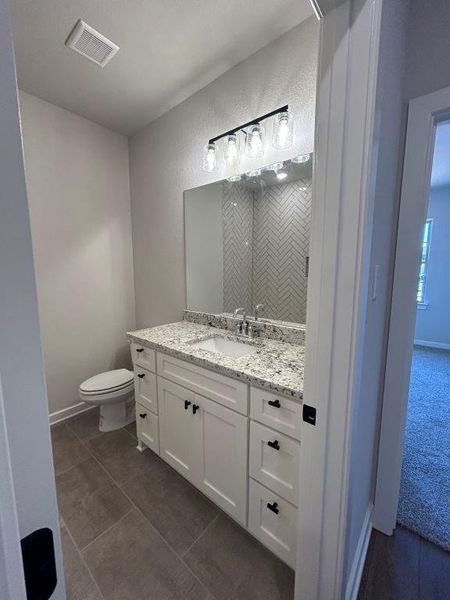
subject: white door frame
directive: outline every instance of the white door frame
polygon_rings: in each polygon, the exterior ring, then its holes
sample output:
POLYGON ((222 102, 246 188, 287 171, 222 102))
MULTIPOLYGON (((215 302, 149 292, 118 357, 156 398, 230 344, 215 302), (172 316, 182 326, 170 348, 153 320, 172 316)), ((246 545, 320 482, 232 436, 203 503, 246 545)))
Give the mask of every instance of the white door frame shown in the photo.
POLYGON ((450 109, 450 87, 412 100, 409 105, 408 122, 394 275, 382 416, 374 513, 374 527, 391 536, 396 525, 409 386, 416 317, 416 298, 423 229, 427 211, 436 124, 448 116, 450 109))
POLYGON ((299 541, 296 568, 295 600, 341 600, 345 597, 344 564, 346 554, 351 434, 353 407, 360 393, 365 321, 370 262, 374 197, 374 119, 382 0, 348 0, 321 19, 321 31, 315 136, 313 205, 308 292, 304 402, 317 408, 317 426, 301 423, 300 485, 298 519, 299 541))

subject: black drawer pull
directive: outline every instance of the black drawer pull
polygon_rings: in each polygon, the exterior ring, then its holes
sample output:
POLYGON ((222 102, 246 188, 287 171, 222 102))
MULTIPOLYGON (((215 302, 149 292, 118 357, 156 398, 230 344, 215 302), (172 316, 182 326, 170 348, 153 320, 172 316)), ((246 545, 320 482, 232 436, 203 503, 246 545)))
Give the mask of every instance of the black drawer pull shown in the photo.
POLYGON ((145 374, 144 373, 141 373, 137 375, 139 376, 137 377, 141 378, 141 379, 145 377, 145 374))
POLYGON ((274 400, 275 401, 269 400, 268 403, 269 405, 280 409, 281 405, 278 399, 274 400))
POLYGON ((145 419, 147 417, 147 413, 143 413, 139 414, 140 418, 145 419))
POLYGON ((184 401, 184 406, 185 410, 187 410, 189 406, 190 404, 191 406, 191 401, 187 400, 184 401))
POLYGON ((140 353, 144 351, 144 350, 143 348, 139 348, 135 350, 137 351, 135 352, 140 353))
POLYGON ((192 407, 193 414, 195 415, 197 411, 200 407, 199 405, 194 404, 192 407))
POLYGON ((267 503, 267 508, 273 512, 273 513, 278 514, 279 514, 278 503, 276 502, 272 503, 267 503))
POLYGON ((268 441, 267 444, 271 447, 276 450, 280 450, 280 446, 278 440, 274 440, 276 441, 268 441))

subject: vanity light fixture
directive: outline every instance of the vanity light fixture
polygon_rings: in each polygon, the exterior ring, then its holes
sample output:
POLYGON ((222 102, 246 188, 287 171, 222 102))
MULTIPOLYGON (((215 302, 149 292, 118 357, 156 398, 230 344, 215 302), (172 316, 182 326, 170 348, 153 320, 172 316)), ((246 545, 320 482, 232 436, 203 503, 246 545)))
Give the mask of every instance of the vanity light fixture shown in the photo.
POLYGON ((261 169, 253 169, 255 170, 251 170, 246 173, 246 176, 249 178, 259 177, 261 174, 261 169))
POLYGON ((309 158, 310 160, 310 155, 309 153, 307 154, 301 155, 291 159, 291 162, 297 164, 302 164, 308 162, 309 158))
POLYGON ((276 177, 280 180, 284 180, 289 175, 286 172, 282 171, 281 171, 277 173, 276 177))
POLYGON ((272 171, 276 173, 282 169, 284 165, 284 163, 282 162, 278 162, 271 164, 264 168, 265 171, 272 171))
POLYGON ((217 165, 216 146, 215 142, 210 142, 204 146, 203 153, 203 169, 208 172, 214 171, 217 165))
POLYGON ((227 136, 225 141, 224 152, 224 158, 226 166, 237 166, 240 161, 240 155, 239 140, 236 133, 234 133, 227 136))
POLYGON ((284 111, 275 116, 273 128, 273 146, 277 149, 283 150, 292 146, 293 140, 293 116, 292 112, 284 111))
POLYGON ((251 158, 261 158, 264 154, 266 129, 263 122, 270 118, 274 118, 273 131, 273 138, 272 142, 275 148, 282 149, 290 147, 293 141, 293 116, 287 104, 255 119, 210 139, 203 149, 203 168, 208 172, 215 170, 217 163, 217 142, 225 137, 223 151, 225 166, 235 166, 239 165, 241 153, 239 133, 245 134, 245 152, 251 158))

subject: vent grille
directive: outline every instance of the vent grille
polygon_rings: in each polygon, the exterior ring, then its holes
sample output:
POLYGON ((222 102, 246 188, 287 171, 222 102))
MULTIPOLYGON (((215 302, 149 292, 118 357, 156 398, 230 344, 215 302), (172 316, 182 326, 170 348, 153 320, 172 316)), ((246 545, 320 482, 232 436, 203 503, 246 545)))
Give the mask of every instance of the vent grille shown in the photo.
POLYGON ((78 53, 100 66, 104 67, 118 51, 119 47, 83 21, 79 19, 66 42, 66 45, 78 53))

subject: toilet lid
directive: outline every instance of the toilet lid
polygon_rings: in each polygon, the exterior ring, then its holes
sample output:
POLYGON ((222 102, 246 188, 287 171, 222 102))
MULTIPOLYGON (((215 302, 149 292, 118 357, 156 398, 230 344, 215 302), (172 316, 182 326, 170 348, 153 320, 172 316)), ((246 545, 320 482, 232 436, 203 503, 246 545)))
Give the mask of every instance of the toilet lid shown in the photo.
POLYGON ((123 387, 133 381, 134 373, 126 369, 116 369, 94 376, 83 382, 80 386, 80 390, 84 392, 102 392, 123 387))

